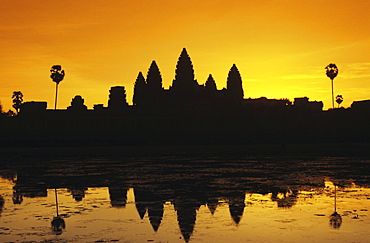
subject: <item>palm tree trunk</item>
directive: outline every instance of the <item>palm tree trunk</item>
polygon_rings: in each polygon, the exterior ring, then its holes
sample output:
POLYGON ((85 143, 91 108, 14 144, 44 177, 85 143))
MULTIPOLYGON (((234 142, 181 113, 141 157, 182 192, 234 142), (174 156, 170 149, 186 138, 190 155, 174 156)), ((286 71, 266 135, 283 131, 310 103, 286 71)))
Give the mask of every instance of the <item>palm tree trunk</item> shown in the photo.
POLYGON ((334 90, 333 83, 333 79, 331 79, 332 93, 332 107, 334 110, 334 90))
POLYGON ((55 101, 55 105, 54 110, 56 110, 57 105, 57 101, 58 87, 58 83, 56 83, 56 90, 55 101))

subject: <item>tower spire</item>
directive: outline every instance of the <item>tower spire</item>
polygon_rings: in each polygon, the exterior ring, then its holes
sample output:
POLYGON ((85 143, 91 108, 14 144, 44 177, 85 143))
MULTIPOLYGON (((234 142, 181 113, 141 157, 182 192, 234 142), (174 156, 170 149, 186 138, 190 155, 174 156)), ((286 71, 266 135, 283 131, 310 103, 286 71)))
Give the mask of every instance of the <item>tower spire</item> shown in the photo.
POLYGON ((181 90, 185 92, 193 92, 197 84, 197 82, 194 78, 194 71, 193 67, 192 62, 187 52, 186 48, 183 48, 177 63, 176 68, 175 74, 175 78, 173 81, 172 88, 176 90, 181 90))
POLYGON ((134 105, 143 105, 145 102, 147 90, 147 85, 144 77, 142 73, 143 72, 139 72, 138 76, 134 85, 134 89, 133 102, 134 105))
POLYGON ((231 97, 236 101, 240 101, 243 99, 244 95, 242 84, 242 80, 239 72, 235 64, 233 64, 228 74, 227 83, 227 90, 230 96, 231 97))
POLYGON ((155 61, 156 60, 153 60, 149 68, 147 76, 147 80, 148 89, 152 91, 157 90, 157 91, 162 89, 162 79, 158 66, 155 61))

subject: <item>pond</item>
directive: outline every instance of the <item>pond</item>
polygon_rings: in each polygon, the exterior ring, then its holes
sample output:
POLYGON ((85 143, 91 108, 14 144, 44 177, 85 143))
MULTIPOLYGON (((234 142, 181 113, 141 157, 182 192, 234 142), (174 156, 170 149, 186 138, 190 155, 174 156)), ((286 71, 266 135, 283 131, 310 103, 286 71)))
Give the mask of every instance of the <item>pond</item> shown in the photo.
POLYGON ((23 158, 4 164, 0 172, 0 238, 2 242, 273 242, 277 241, 282 242, 367 242, 370 237, 370 193, 369 158, 337 157, 304 157, 270 156, 272 157, 238 155, 229 157, 205 156, 198 157, 181 155, 152 157, 142 156, 119 158, 112 157, 47 159, 33 160, 23 158))

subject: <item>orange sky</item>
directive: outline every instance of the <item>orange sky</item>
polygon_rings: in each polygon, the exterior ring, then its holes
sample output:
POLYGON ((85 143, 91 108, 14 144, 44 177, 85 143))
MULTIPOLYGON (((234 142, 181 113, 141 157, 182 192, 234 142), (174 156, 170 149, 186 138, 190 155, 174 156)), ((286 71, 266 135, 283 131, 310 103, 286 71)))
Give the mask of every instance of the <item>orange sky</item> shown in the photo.
POLYGON ((225 87, 228 71, 235 62, 243 78, 244 97, 290 98, 307 96, 312 100, 324 101, 324 109, 331 108, 331 91, 330 80, 326 77, 324 67, 333 61, 339 68, 339 74, 335 81, 335 95, 340 94, 344 97, 343 107, 349 107, 354 100, 370 99, 370 2, 366 0, 342 0, 336 1, 242 0, 227 1, 211 0, 159 0, 155 1, 117 0, 102 1, 90 0, 45 1, 41 0, 0 0, 0 52, 1 56, 0 75, 0 99, 5 111, 12 107, 11 96, 13 91, 22 91, 25 101, 48 101, 48 108, 54 108, 55 85, 49 77, 50 66, 60 63, 67 74, 59 86, 58 108, 66 108, 76 94, 82 95, 88 108, 100 103, 107 105, 108 93, 111 86, 122 85, 126 87, 128 102, 132 103, 133 86, 139 70, 146 74, 152 60, 156 60, 162 74, 164 87, 168 88, 174 77, 176 63, 183 47, 186 47, 193 63, 198 83, 203 84, 211 72, 216 81, 218 89, 225 87))

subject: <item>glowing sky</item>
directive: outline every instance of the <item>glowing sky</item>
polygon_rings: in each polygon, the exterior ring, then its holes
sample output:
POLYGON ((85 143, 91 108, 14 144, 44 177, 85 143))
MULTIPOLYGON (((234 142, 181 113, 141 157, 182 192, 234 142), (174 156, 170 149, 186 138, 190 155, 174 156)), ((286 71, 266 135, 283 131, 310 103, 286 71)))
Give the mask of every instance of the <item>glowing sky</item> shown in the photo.
POLYGON ((198 83, 204 84, 210 72, 216 81, 218 90, 225 87, 228 72, 234 62, 237 66, 243 79, 244 97, 290 98, 307 96, 312 100, 324 101, 324 109, 331 108, 331 86, 324 69, 327 64, 335 62, 340 70, 335 82, 335 95, 340 94, 344 97, 343 107, 349 107, 354 100, 370 99, 370 4, 368 0, 307 1, 271 0, 236 0, 230 1, 208 0, 159 0, 155 1, 119 0, 100 1, 90 0, 45 1, 41 0, 0 0, 0 59, 0 99, 5 111, 11 108, 11 96, 13 91, 22 91, 25 101, 48 101, 48 108, 54 108, 55 85, 49 77, 50 66, 60 63, 67 74, 59 86, 58 108, 67 108, 75 95, 82 95, 88 108, 100 103, 107 105, 108 93, 111 86, 122 85, 126 87, 128 102, 132 103, 133 86, 139 70, 146 74, 152 60, 156 60, 162 74, 164 87, 171 85, 174 75, 176 63, 183 47, 186 47, 193 63, 198 83))

